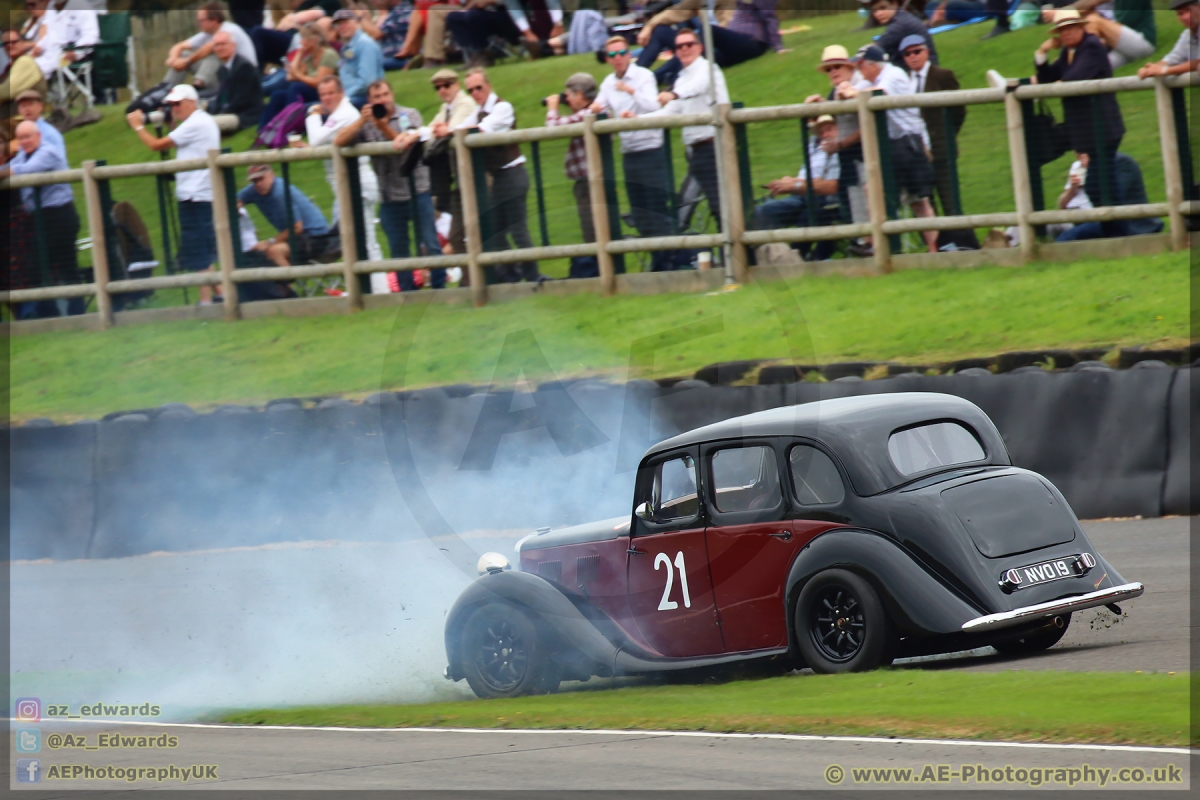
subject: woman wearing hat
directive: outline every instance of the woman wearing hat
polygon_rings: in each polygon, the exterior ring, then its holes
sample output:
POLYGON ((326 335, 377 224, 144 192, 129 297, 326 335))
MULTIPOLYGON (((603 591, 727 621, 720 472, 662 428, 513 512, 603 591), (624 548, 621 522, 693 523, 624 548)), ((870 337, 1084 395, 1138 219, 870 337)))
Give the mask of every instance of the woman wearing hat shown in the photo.
MULTIPOLYGON (((1112 94, 1090 95, 1062 98, 1064 121, 1071 148, 1078 154, 1088 154, 1090 166, 1084 190, 1097 206, 1116 204, 1115 154, 1126 131, 1116 96, 1112 94)), ((1051 37, 1042 44, 1035 54, 1037 82, 1044 84, 1059 81, 1079 81, 1112 78, 1112 69, 1105 46, 1098 37, 1086 31, 1086 21, 1077 10, 1059 10, 1055 14, 1051 37), (1056 49, 1060 51, 1057 61, 1049 61, 1048 52, 1056 49)), ((1106 223, 1106 235, 1120 235, 1120 223, 1106 223)))

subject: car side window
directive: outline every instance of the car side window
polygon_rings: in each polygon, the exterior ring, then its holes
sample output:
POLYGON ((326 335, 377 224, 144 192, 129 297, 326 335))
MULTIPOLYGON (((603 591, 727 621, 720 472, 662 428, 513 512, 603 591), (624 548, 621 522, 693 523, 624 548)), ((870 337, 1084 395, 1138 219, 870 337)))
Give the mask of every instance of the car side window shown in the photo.
POLYGON ((724 513, 764 510, 777 507, 782 499, 774 450, 768 446, 751 446, 717 450, 710 457, 715 508, 724 513))
POLYGON ((845 495, 844 485, 836 467, 828 455, 815 447, 804 445, 796 445, 789 452, 789 464, 795 497, 801 505, 821 505, 841 502, 845 495))
POLYGON ((696 467, 695 461, 691 456, 686 455, 665 461, 655 467, 652 492, 651 507, 655 523, 686 519, 696 516, 699 510, 696 467))

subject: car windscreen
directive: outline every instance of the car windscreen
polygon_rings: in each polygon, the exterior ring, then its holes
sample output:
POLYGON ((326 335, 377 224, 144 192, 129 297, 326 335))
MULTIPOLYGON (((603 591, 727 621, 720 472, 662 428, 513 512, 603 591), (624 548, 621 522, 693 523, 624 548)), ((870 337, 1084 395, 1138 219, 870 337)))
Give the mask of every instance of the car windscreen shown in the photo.
POLYGON ((936 422, 895 432, 890 437, 888 443, 889 456, 893 464, 903 476, 914 475, 940 467, 974 462, 985 459, 984 450, 973 433, 963 425, 955 422, 936 422))

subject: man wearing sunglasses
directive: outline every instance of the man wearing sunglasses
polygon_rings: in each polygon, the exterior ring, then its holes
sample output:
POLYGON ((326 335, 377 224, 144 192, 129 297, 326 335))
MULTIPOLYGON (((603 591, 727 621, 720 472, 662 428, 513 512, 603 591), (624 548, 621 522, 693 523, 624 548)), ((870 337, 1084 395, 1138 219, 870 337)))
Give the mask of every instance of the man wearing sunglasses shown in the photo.
MULTIPOLYGON (((221 145, 220 131, 212 116, 198 107, 198 94, 192 85, 182 83, 173 87, 163 100, 177 126, 165 137, 156 137, 146 127, 145 113, 140 109, 127 113, 127 122, 145 146, 158 153, 176 147, 176 160, 205 159, 210 150, 219 150, 221 145)), ((175 173, 175 181, 180 233, 178 264, 189 272, 211 270, 217 256, 212 209, 213 191, 208 169, 175 173)), ((200 305, 210 305, 214 299, 212 286, 199 286, 200 305)))
MULTIPOLYGON (((657 98, 662 107, 658 110, 639 115, 629 110, 622 112, 620 117, 707 114, 713 113, 713 103, 722 104, 730 102, 725 80, 721 68, 712 64, 702 55, 703 49, 697 34, 691 30, 682 30, 675 37, 675 52, 683 67, 671 90, 661 92, 657 98)), ((711 125, 682 127, 682 139, 687 148, 689 172, 700 185, 714 218, 720 219, 719 181, 715 151, 715 128, 711 125)))
MULTIPOLYGON (((671 191, 661 129, 620 132, 620 138, 626 188, 635 227, 641 237, 663 236, 670 233, 668 196, 671 191)), ((653 72, 634 63, 626 40, 621 35, 608 38, 605 48, 606 61, 614 70, 602 82, 596 98, 591 107, 592 113, 606 112, 615 119, 627 111, 637 115, 658 110, 657 83, 653 72)), ((651 271, 662 271, 674 268, 674 251, 653 251, 651 271)))
MULTIPOLYGON (((518 144, 480 148, 488 178, 488 209, 490 213, 493 233, 491 240, 483 244, 487 250, 508 250, 510 237, 516 249, 533 248, 533 243, 528 230, 527 196, 530 185, 524 157, 518 144)), ((477 66, 468 71, 464 86, 479 106, 459 127, 476 128, 485 133, 497 133, 516 129, 516 116, 512 104, 500 98, 493 90, 485 70, 477 66)), ((525 262, 497 265, 495 273, 501 282, 542 282, 536 262, 525 262)))
MULTIPOLYGON (((922 108, 921 112, 930 140, 935 173, 934 189, 938 197, 942 215, 961 214, 960 204, 954 202, 950 168, 950 135, 956 138, 964 123, 967 112, 966 106, 953 106, 948 108, 922 108), (947 130, 945 117, 948 113, 951 130, 947 130)), ((953 71, 933 64, 930 59, 930 52, 922 37, 914 35, 904 39, 900 45, 903 62, 911 76, 915 93, 959 90, 960 85, 953 71)))
MULTIPOLYGON (((456 164, 452 146, 449 140, 454 129, 459 127, 477 111, 478 105, 468 92, 461 90, 458 75, 454 70, 445 68, 435 71, 430 82, 442 104, 434 117, 429 131, 435 141, 426 147, 425 160, 430 168, 432 189, 438 213, 447 212, 452 216, 448 239, 453 253, 462 254, 466 252, 461 195, 455 183, 456 177, 456 164)), ((470 280, 464 272, 464 280, 470 280)))

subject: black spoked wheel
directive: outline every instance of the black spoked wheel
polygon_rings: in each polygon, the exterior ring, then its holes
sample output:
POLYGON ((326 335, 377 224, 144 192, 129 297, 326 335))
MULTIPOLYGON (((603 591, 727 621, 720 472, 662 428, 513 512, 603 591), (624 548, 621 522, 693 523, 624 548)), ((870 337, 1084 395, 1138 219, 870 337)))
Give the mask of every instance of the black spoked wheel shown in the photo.
POLYGON ((487 605, 475 612, 465 627, 462 654, 465 676, 474 693, 481 698, 508 697, 553 691, 557 688, 559 672, 551 661, 547 644, 530 618, 517 609, 502 605, 487 605))
POLYGON ((808 581, 798 599, 795 616, 796 639, 806 663, 817 673, 835 673, 870 670, 890 662, 894 647, 894 634, 890 628, 879 596, 870 583, 860 576, 847 570, 831 569, 818 574, 808 581))
POLYGON ((832 661, 839 662, 849 661, 860 651, 865 640, 866 624, 861 603, 848 588, 831 583, 820 590, 810 610, 811 617, 810 629, 814 642, 825 657, 832 661))

